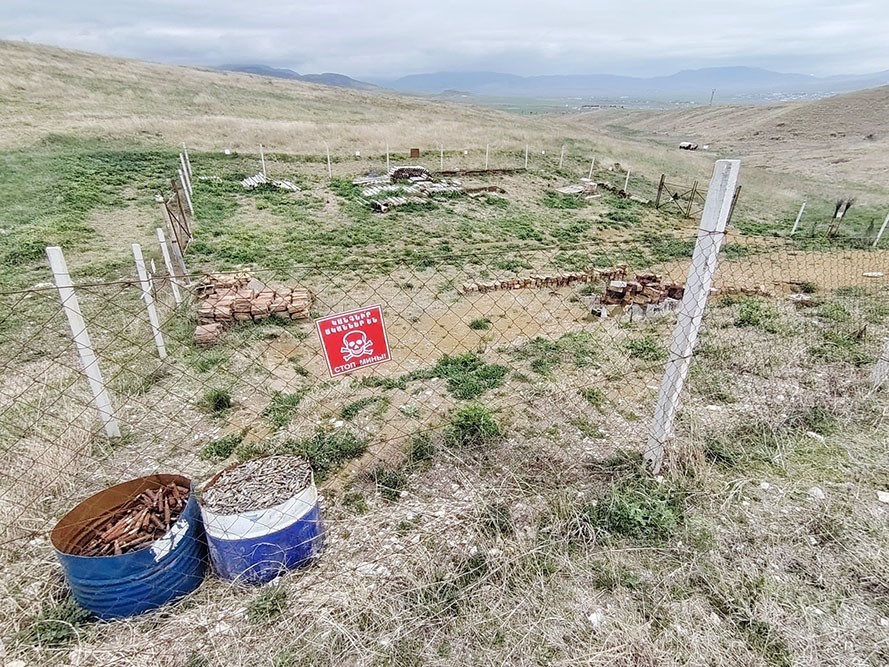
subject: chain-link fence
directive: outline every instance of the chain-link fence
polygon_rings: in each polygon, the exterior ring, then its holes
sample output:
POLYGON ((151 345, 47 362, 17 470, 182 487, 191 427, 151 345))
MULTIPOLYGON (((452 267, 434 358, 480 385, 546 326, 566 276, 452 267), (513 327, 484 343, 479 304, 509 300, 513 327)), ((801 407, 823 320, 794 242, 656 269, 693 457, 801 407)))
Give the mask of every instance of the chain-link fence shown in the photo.
MULTIPOLYGON (((603 466, 646 447, 696 238, 674 236, 666 259, 639 254, 636 242, 587 245, 488 244, 453 254, 436 250, 409 264, 386 257, 177 277, 178 298, 173 298, 173 279, 158 269, 150 280, 163 354, 135 273, 117 280, 73 285, 121 437, 108 438, 71 335, 66 308, 55 285, 0 294, 0 398, 3 615, 17 652, 32 659, 80 664, 208 664, 226 657, 230 664, 384 663, 394 646, 417 654, 461 600, 494 583, 506 591, 523 587, 521 571, 541 572, 553 567, 543 534, 560 531, 567 548, 593 529, 571 514, 565 491, 596 480, 603 466), (77 617, 40 618, 46 600, 61 599, 61 577, 47 533, 80 500, 127 479, 158 473, 180 473, 199 486, 228 465, 275 453, 308 459, 321 492, 327 545, 316 566, 287 580, 298 605, 288 613, 292 662, 285 662, 273 633, 260 633, 263 618, 281 614, 273 592, 245 607, 245 591, 209 578, 199 592, 157 615, 94 627, 75 649, 53 647, 77 617), (332 377, 315 320, 375 305, 382 309, 390 361, 332 377), (558 527, 541 528, 542 515, 562 517, 558 527)), ((767 454, 784 433, 826 434, 874 411, 873 378, 886 339, 889 296, 885 252, 827 245, 808 250, 788 239, 747 238, 730 233, 723 247, 667 458, 670 470, 700 459, 729 462, 767 454)), ((380 353, 382 341, 345 338, 336 342, 347 361, 380 353)), ((525 618, 537 599, 530 590, 525 598, 498 597, 499 615, 525 618)), ((145 249, 147 262, 163 267, 162 257, 145 249)), ((460 647, 440 661, 459 662, 460 647)))

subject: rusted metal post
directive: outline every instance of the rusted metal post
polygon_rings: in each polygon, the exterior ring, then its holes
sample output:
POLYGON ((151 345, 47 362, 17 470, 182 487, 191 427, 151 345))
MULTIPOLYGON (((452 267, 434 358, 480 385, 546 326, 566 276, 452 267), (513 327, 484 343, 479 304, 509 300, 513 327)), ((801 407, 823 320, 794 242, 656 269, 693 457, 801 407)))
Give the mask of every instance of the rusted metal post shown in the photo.
POLYGON ((697 188, 698 182, 696 179, 693 183, 685 213, 685 218, 691 218, 691 213, 692 208, 697 192, 697 188))
POLYGON ((660 206, 661 198, 665 183, 665 174, 662 174, 659 183, 655 204, 655 208, 658 209, 660 206))

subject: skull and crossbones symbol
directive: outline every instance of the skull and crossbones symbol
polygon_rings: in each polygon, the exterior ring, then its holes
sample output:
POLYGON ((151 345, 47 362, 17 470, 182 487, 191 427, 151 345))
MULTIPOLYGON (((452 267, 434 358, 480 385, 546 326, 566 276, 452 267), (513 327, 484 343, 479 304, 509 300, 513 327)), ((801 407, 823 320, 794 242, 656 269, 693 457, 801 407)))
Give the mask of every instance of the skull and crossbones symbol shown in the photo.
POLYGON ((341 349, 343 356, 343 361, 347 362, 353 359, 368 355, 373 354, 373 341, 361 330, 348 332, 343 338, 343 345, 341 349))

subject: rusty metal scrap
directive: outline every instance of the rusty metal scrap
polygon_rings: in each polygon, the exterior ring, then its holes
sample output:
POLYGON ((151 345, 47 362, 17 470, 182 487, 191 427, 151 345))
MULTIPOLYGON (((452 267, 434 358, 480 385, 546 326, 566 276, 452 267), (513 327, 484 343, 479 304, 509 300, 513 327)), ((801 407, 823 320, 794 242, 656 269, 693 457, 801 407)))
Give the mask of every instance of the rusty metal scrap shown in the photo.
POLYGON ((148 489, 135 498, 117 508, 94 527, 84 533, 78 544, 73 545, 70 553, 82 556, 102 556, 119 555, 142 548, 162 537, 178 519, 186 505, 189 495, 189 488, 171 483, 155 489, 148 489))

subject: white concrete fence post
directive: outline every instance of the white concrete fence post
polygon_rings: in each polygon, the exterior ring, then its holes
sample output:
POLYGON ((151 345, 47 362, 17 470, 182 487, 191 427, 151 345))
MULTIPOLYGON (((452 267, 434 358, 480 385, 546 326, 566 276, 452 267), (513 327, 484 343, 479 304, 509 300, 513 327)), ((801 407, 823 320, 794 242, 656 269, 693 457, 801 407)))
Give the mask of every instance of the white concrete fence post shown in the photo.
POLYGON ((488 171, 489 163, 489 151, 490 145, 486 143, 485 164, 484 169, 488 171))
POLYGON ((193 189, 190 176, 188 165, 183 153, 179 154, 181 170, 184 180, 184 184, 189 195, 193 195, 193 189))
POLYGON ((328 143, 325 141, 327 163, 329 179, 333 180, 332 179, 332 169, 330 151, 328 143))
POLYGON ((175 304, 178 306, 182 304, 182 297, 180 291, 180 284, 174 270, 169 247, 166 240, 165 234, 161 228, 156 228, 156 233, 165 267, 169 276, 175 304))
POLYGON ((529 146, 527 143, 525 149, 524 168, 526 169, 528 168, 529 152, 529 146))
POLYGON ((592 180, 593 176, 593 172, 595 164, 595 157, 593 157, 591 161, 591 164, 588 177, 589 180, 592 180))
POLYGON ((881 355, 874 368, 873 375, 873 384, 875 389, 879 389, 885 385, 889 379, 889 337, 887 337, 883 347, 881 355))
POLYGON ((565 155, 565 149, 566 149, 565 145, 562 145, 560 155, 559 165, 558 167, 561 171, 563 164, 564 157, 565 155))
POLYGON ((740 160, 719 160, 714 167, 694 249, 683 298, 678 309, 678 316, 670 347, 670 354, 663 377, 644 455, 646 463, 652 473, 657 475, 664 461, 666 443, 672 437, 681 394, 685 384, 716 268, 735 191, 738 184, 740 169, 740 160))
POLYGON ((186 144, 184 141, 182 145, 183 147, 183 152, 187 168, 188 174, 190 181, 193 176, 193 172, 186 144))
POLYGON ((872 247, 876 248, 880 242, 881 239, 886 230, 887 226, 889 223, 889 214, 888 212, 885 218, 877 235, 872 247))
POLYGON ((117 438, 121 436, 119 425, 113 411, 111 400, 85 323, 61 247, 47 247, 46 252, 64 312, 67 317, 77 351, 91 390, 96 407, 108 438, 117 438))
POLYGON ((807 203, 805 199, 802 203, 790 233, 790 237, 794 235, 798 229, 801 220, 807 203))
POLYGON ((267 178, 267 170, 266 163, 264 155, 263 144, 259 144, 259 149, 261 164, 261 168, 263 176, 267 178))
POLYGON ((132 244, 132 250, 134 257, 142 294, 142 299, 145 304, 154 340, 158 353, 160 359, 164 359, 167 355, 158 317, 153 298, 151 282, 146 269, 140 244, 132 244))

